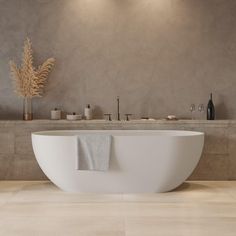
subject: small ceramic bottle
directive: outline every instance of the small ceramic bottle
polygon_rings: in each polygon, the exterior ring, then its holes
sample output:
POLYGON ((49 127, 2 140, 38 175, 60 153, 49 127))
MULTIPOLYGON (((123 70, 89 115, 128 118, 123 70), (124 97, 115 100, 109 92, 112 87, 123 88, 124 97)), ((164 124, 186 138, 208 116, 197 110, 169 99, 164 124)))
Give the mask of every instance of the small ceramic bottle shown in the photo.
POLYGON ((92 118, 92 110, 90 104, 88 104, 86 108, 84 110, 84 116, 86 120, 91 120, 92 118))
POLYGON ((54 120, 60 120, 61 118, 61 110, 58 110, 56 107, 55 109, 51 111, 51 119, 54 120))

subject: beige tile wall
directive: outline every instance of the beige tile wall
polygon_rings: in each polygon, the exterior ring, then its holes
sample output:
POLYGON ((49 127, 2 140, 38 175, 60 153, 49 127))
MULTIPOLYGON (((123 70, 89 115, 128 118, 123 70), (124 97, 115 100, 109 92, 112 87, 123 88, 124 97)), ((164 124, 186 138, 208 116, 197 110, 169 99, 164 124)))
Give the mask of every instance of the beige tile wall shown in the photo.
POLYGON ((192 180, 229 180, 236 179, 236 121, 178 121, 174 122, 158 121, 148 122, 150 121, 140 121, 120 122, 114 121, 110 122, 104 121, 79 121, 75 122, 61 121, 35 120, 31 122, 15 121, 0 121, 0 180, 41 180, 46 178, 39 167, 33 153, 30 134, 35 131, 63 129, 148 129, 170 129, 203 131, 206 135, 205 145, 202 157, 196 169, 190 178, 192 180))

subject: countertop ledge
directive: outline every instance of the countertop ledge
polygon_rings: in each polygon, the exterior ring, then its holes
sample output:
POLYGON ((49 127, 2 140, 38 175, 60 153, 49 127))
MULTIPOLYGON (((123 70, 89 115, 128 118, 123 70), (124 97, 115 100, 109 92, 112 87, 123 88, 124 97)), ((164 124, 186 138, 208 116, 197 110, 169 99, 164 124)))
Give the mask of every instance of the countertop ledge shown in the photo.
POLYGON ((198 124, 217 125, 236 125, 236 120, 177 120, 169 121, 164 119, 150 120, 138 120, 122 121, 112 120, 114 121, 102 120, 79 120, 75 121, 61 120, 40 119, 39 119, 36 119, 31 121, 15 120, 0 120, 0 124, 30 124, 72 124, 114 124, 118 125, 119 124, 123 125, 128 124, 134 124, 132 125, 139 124, 198 124))

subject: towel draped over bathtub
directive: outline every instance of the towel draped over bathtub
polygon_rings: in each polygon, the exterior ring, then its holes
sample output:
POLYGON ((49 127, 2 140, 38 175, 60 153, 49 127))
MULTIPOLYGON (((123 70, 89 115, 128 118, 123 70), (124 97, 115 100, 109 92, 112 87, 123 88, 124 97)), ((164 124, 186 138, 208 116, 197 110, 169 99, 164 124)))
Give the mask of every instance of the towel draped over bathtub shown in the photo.
POLYGON ((112 138, 111 135, 103 134, 81 134, 77 136, 77 146, 78 150, 77 153, 78 153, 76 165, 76 169, 81 170, 107 171, 109 167, 109 163, 111 150, 111 142, 112 138))

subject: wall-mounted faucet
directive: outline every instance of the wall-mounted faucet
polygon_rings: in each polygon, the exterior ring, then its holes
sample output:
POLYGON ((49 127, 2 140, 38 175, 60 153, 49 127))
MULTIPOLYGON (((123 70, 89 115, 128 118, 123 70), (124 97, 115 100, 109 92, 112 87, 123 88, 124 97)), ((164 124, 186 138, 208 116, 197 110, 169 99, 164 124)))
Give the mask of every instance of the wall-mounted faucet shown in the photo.
MULTIPOLYGON (((116 100, 117 104, 117 120, 120 121, 121 121, 120 110, 120 99, 118 95, 116 100)), ((109 121, 112 121, 112 115, 109 113, 103 115, 108 118, 109 121)), ((130 116, 133 114, 125 114, 126 119, 124 120, 128 121, 130 120, 130 116)))

